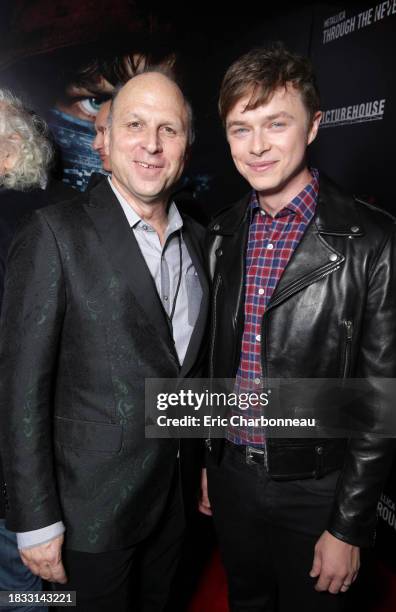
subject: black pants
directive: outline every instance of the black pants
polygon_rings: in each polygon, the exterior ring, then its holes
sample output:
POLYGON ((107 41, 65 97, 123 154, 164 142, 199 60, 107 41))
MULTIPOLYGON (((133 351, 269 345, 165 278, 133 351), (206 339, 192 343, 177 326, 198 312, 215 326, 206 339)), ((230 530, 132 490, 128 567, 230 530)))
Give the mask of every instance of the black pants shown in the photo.
POLYGON ((315 543, 325 528, 332 502, 338 474, 332 474, 320 480, 276 482, 268 478, 263 466, 247 464, 244 455, 227 445, 220 466, 214 465, 209 458, 208 473, 209 496, 213 510, 215 526, 222 556, 228 579, 230 607, 231 612, 292 612, 297 609, 306 612, 338 612, 345 609, 347 597, 343 594, 334 595, 327 592, 323 593, 314 590, 316 579, 310 578, 315 543))
MULTIPOLYGON (((81 612, 161 612, 165 607, 169 594, 172 579, 177 565, 184 527, 184 514, 179 482, 173 488, 165 511, 160 521, 148 538, 133 547, 101 553, 87 553, 64 549, 63 558, 68 581, 66 585, 53 585, 58 590, 76 590, 77 607, 72 609, 81 612)), ((65 608, 56 608, 60 612, 65 608)))

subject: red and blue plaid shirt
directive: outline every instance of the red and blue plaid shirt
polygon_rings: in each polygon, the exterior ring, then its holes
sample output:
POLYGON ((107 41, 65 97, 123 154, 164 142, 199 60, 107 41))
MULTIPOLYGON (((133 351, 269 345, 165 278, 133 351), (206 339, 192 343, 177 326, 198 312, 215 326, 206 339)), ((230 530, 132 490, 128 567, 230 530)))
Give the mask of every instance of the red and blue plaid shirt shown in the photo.
MULTIPOLYGON (((251 217, 245 263, 245 283, 244 326, 241 349, 241 356, 236 378, 236 389, 238 393, 260 391, 262 387, 261 336, 262 320, 268 303, 292 255, 300 242, 307 227, 315 213, 318 191, 318 171, 311 168, 312 180, 292 201, 273 217, 260 208, 257 193, 253 192, 249 206, 251 217)), ((230 427, 227 433, 227 438, 234 443, 264 446, 265 438, 262 428, 242 427, 237 429, 230 427)), ((257 417, 264 414, 262 407, 249 406, 247 410, 236 412, 234 409, 233 414, 242 414, 246 417, 257 417)))

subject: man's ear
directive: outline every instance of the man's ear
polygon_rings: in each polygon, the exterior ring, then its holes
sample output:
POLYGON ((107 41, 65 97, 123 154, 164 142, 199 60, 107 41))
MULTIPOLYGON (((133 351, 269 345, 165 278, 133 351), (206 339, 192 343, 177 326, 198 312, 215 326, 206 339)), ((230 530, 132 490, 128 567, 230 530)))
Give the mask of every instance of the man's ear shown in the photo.
POLYGON ((317 111, 314 115, 308 133, 307 141, 307 145, 311 144, 315 139, 316 138, 320 123, 322 117, 322 113, 321 111, 317 111))

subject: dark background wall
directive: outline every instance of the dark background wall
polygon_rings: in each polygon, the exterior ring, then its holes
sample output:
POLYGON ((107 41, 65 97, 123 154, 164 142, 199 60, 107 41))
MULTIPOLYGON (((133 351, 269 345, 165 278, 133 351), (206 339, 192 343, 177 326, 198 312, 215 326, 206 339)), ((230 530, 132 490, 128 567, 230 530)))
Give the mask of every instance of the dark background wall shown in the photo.
POLYGON ((396 5, 386 2, 377 4, 360 3, 351 5, 314 3, 300 6, 277 5, 277 9, 266 10, 265 6, 247 16, 236 15, 208 31, 207 23, 195 34, 205 39, 194 46, 198 69, 191 85, 192 96, 198 112, 198 139, 192 172, 206 172, 210 178, 210 190, 202 198, 207 209, 211 210, 242 194, 246 187, 233 168, 217 117, 216 99, 222 75, 231 61, 253 46, 265 44, 270 41, 281 39, 293 50, 310 56, 316 69, 324 111, 352 107, 349 115, 358 114, 354 119, 324 124, 310 153, 312 163, 317 165, 348 190, 391 211, 396 212, 395 200, 390 179, 394 162, 393 147, 396 117, 395 102, 396 86, 393 78, 393 69, 396 46, 396 5), (337 15, 339 31, 333 33, 323 24, 337 15), (384 113, 374 116, 375 104, 371 105, 371 116, 364 116, 370 109, 369 102, 375 103, 384 113), (347 32, 349 26, 351 32, 332 39, 343 31, 347 32), (353 106, 361 107, 354 111, 353 106))
MULTIPOLYGON (((194 190, 207 214, 240 196, 247 189, 246 185, 233 168, 217 114, 217 97, 222 75, 232 61, 251 47, 282 39, 290 49, 310 56, 315 66, 322 95, 322 107, 326 110, 342 109, 376 102, 384 111, 376 117, 355 117, 354 121, 329 123, 322 127, 311 152, 311 160, 347 189, 391 211, 396 212, 390 179, 393 163, 393 142, 396 118, 393 70, 396 41, 396 1, 349 3, 303 3, 255 1, 230 5, 228 11, 217 1, 165 2, 138 0, 136 4, 140 14, 167 26, 164 45, 176 50, 181 61, 184 87, 194 106, 196 117, 197 138, 188 174, 194 180, 194 190), (332 33, 331 27, 339 29, 332 33)), ((74 0, 68 3, 64 0, 3 0, 0 6, 0 59, 3 41, 10 35, 9 22, 17 23, 14 14, 46 10, 67 12, 69 5, 93 5, 100 23, 111 16, 119 5, 135 5, 127 0, 99 0, 93 3, 88 0, 74 0)), ((34 102, 47 97, 53 80, 49 61, 44 62, 43 55, 25 61, 24 75, 21 80, 19 64, 15 64, 0 74, 0 86, 3 80, 1 74, 6 74, 6 83, 19 88, 24 78, 34 102)), ((91 40, 93 30, 98 30, 97 22, 91 29, 88 24, 82 37, 91 40)), ((21 40, 11 31, 11 44, 21 44, 21 40)), ((24 23, 25 37, 33 37, 28 24, 24 23)), ((130 34, 131 40, 143 34, 130 34)))

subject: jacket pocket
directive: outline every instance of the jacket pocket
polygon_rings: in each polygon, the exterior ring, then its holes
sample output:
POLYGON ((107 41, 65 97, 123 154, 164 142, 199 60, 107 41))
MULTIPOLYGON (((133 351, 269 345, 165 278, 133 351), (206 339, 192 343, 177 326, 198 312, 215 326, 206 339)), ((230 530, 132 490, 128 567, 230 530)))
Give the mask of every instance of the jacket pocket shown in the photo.
POLYGON ((118 424, 93 422, 64 418, 65 417, 55 416, 54 421, 54 438, 56 442, 64 447, 89 452, 97 452, 118 453, 122 445, 122 426, 118 424))
POLYGON ((350 320, 343 320, 344 333, 343 356, 342 360, 341 375, 342 378, 346 378, 349 377, 351 369, 351 354, 353 334, 353 322, 350 320))

